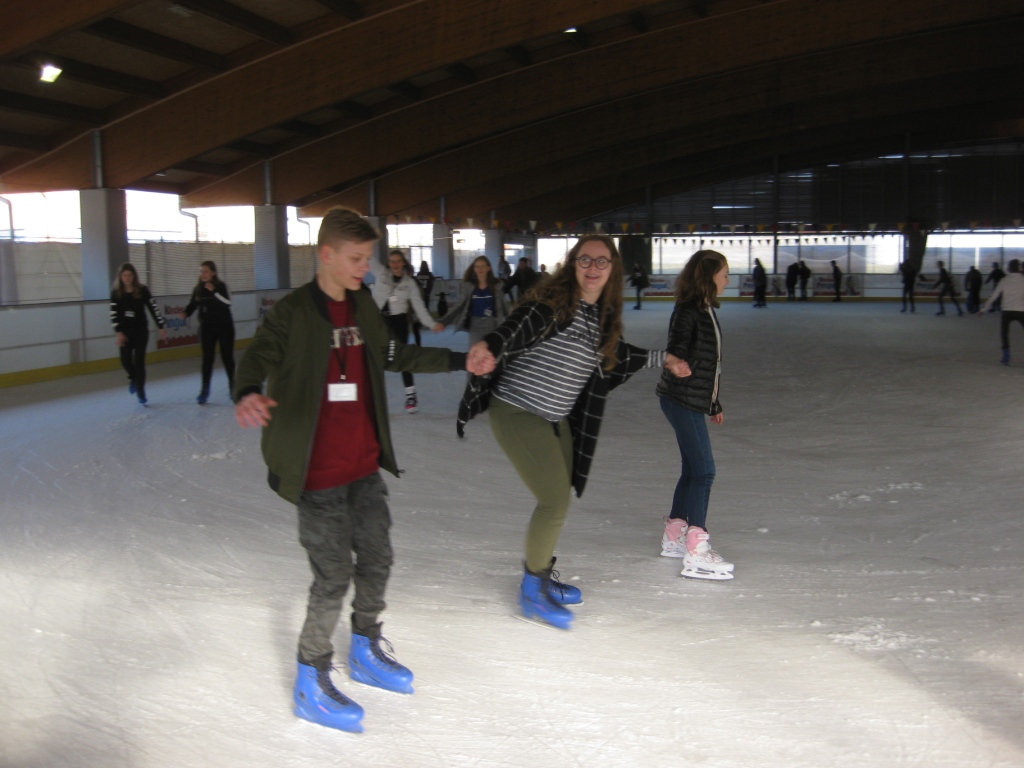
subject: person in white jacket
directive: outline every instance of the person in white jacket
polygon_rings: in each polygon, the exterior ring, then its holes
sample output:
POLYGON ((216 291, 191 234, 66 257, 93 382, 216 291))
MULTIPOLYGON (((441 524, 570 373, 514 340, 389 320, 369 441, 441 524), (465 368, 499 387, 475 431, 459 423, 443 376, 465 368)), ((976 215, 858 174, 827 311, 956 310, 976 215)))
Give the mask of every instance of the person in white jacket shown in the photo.
POLYGON ((982 318, 996 302, 1001 300, 1002 307, 1001 318, 1001 335, 1002 351, 1001 364, 1009 365, 1010 352, 1009 337, 1009 329, 1011 324, 1016 321, 1024 327, 1024 276, 1021 272, 1021 261, 1013 258, 1008 264, 1008 274, 999 281, 991 296, 977 316, 982 318))
MULTIPOLYGON (((444 326, 434 320, 424 305, 419 284, 409 273, 407 260, 403 251, 396 249, 389 251, 387 267, 374 259, 371 260, 371 271, 376 279, 371 288, 371 293, 387 324, 397 339, 403 343, 407 342, 410 329, 410 313, 414 313, 421 324, 436 333, 444 330, 444 326)), ((405 388, 405 407, 408 414, 417 413, 418 406, 412 372, 403 371, 402 375, 405 388)))

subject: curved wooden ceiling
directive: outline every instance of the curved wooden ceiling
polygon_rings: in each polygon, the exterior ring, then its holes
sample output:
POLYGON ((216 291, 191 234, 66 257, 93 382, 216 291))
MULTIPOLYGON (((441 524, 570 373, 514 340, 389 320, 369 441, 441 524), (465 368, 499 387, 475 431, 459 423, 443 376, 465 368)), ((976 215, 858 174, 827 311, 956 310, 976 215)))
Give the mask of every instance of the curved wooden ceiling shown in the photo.
POLYGON ((0 192, 86 188, 94 185, 93 138, 101 136, 104 185, 179 193, 185 206, 289 204, 312 216, 339 202, 366 210, 372 195, 378 215, 485 220, 576 220, 623 205, 777 167, 843 160, 866 153, 1020 135, 1024 100, 1024 0, 900 0, 672 0, 656 3, 622 0, 413 1, 383 0, 144 0, 39 0, 8 13, 0 38, 0 192), (66 71, 55 84, 40 83, 35 72, 42 61, 58 62, 66 71))

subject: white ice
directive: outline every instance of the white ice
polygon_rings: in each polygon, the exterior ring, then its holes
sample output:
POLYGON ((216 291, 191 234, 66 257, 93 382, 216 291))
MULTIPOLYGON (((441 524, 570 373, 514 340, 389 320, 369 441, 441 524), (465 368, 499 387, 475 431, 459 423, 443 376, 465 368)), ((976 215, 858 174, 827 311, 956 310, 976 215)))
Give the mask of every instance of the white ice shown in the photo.
MULTIPOLYGON (((389 478, 396 557, 384 630, 416 677, 416 694, 406 697, 350 682, 343 667, 349 638, 339 629, 336 682, 368 711, 362 736, 333 731, 296 719, 290 710, 296 644, 310 576, 296 533, 295 510, 267 489, 256 432, 236 427, 218 363, 212 402, 198 408, 198 360, 150 366, 149 409, 134 404, 118 371, 0 391, 0 765, 12 768, 288 767, 664 767, 753 768, 1024 766, 1024 614, 1022 538, 1024 340, 1014 328, 1015 365, 998 365, 998 319, 934 315, 934 304, 902 316, 895 304, 772 304, 766 311, 733 302, 723 307, 725 424, 711 429, 717 467, 709 520, 714 547, 737 565, 735 581, 712 583, 682 579, 679 561, 659 557, 661 528, 679 466, 674 439, 653 393, 657 373, 646 370, 612 394, 588 491, 575 501, 558 549, 560 574, 585 590, 572 632, 544 629, 513 618, 530 497, 496 446, 485 417, 471 422, 465 441, 455 435, 454 410, 465 374, 417 375, 422 411, 406 416, 398 374, 389 374, 389 405, 403 478, 389 478)), ((663 345, 671 306, 648 302, 642 311, 625 310, 628 340, 645 347, 663 345)), ((427 335, 428 343, 465 347, 465 334, 427 335)))

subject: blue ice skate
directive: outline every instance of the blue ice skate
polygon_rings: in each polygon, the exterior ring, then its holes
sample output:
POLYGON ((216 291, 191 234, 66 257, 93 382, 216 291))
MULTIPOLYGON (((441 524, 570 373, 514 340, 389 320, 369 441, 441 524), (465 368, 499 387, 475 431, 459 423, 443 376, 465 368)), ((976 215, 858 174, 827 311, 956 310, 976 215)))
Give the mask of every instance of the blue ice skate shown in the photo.
POLYGON ((298 673, 293 693, 295 716, 326 727, 360 734, 363 730, 361 722, 364 712, 362 707, 339 692, 332 683, 329 670, 321 671, 312 666, 298 662, 298 673))
POLYGON ((546 586, 548 595, 552 601, 559 605, 578 605, 583 603, 583 597, 580 589, 572 585, 559 581, 559 573, 553 569, 556 559, 552 557, 550 578, 546 586))
POLYGON ((550 596, 550 574, 536 575, 528 571, 524 573, 518 600, 522 615, 527 620, 537 620, 556 628, 566 630, 570 629, 574 616, 570 610, 556 602, 550 596))
POLYGON ((383 642, 391 653, 395 651, 388 641, 381 636, 373 638, 353 633, 351 641, 348 660, 350 677, 355 681, 399 693, 413 693, 413 673, 380 647, 383 642))

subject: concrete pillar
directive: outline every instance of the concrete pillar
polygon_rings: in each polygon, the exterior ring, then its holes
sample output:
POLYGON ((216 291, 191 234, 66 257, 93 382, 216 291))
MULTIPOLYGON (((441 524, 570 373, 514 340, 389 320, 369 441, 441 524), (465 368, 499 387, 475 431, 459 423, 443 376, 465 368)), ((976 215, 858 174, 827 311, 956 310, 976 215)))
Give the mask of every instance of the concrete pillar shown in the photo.
POLYGON ((388 253, 390 249, 387 226, 387 216, 366 216, 367 221, 375 227, 380 232, 380 238, 377 242, 375 249, 374 258, 381 263, 386 265, 388 253))
POLYGON ((129 260, 126 215, 126 196, 124 190, 112 189, 87 189, 80 191, 80 200, 82 243, 82 284, 83 300, 109 300, 111 287, 119 266, 129 260))
POLYGON ((455 279, 455 262, 452 231, 448 226, 442 223, 433 225, 432 271, 435 275, 449 279, 455 279))
POLYGON ((484 230, 485 246, 485 255, 490 261, 495 269, 499 260, 504 254, 504 243, 503 234, 500 230, 494 229, 484 230))
POLYGON ((290 288, 290 266, 287 225, 287 207, 279 205, 254 206, 255 228, 254 265, 254 287, 259 290, 290 288))
POLYGON ((18 288, 14 250, 15 242, 10 239, 0 239, 0 304, 18 304, 18 288))

